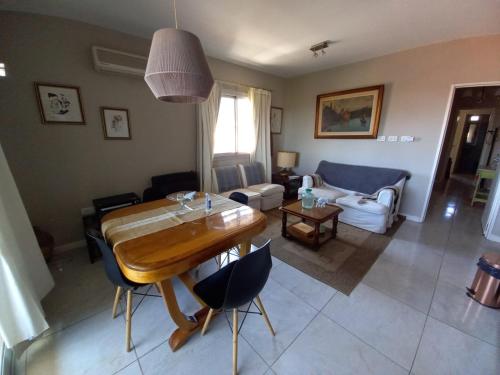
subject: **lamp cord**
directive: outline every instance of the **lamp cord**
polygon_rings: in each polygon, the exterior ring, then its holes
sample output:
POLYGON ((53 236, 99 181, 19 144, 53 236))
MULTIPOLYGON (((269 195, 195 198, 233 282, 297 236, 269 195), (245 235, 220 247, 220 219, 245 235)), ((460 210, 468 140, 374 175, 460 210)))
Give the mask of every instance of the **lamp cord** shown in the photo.
POLYGON ((175 21, 175 28, 178 29, 177 10, 176 12, 176 0, 173 0, 174 17, 175 21))

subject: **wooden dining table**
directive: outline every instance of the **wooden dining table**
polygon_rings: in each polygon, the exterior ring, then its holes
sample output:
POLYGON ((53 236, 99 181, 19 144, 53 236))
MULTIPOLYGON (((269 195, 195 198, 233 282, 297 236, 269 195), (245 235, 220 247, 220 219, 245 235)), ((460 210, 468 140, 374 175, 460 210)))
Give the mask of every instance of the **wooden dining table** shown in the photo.
MULTIPOLYGON (((173 352, 181 347, 193 333, 202 327, 209 309, 193 292, 195 281, 190 274, 190 270, 233 247, 238 246, 241 257, 250 251, 252 238, 264 230, 266 226, 266 218, 264 214, 247 206, 241 205, 226 211, 206 215, 198 219, 114 244, 111 242, 119 266, 124 275, 133 282, 147 284, 155 284, 161 294, 172 319, 178 327, 169 337, 169 344, 173 352), (172 281, 173 277, 178 277, 202 307, 192 316, 184 315, 178 304, 172 281)), ((103 227, 110 220, 123 218, 179 203, 166 199, 162 199, 116 210, 105 215, 102 220, 103 227)), ((204 193, 198 193, 197 197, 203 197, 204 193)))

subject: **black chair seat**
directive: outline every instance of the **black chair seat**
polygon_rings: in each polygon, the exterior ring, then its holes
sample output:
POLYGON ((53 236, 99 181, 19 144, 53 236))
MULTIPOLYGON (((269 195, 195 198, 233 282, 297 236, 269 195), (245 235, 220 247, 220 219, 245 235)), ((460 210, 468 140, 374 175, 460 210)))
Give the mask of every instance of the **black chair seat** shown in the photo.
POLYGON ((210 308, 218 310, 223 306, 227 288, 231 274, 236 262, 232 262, 213 274, 196 284, 193 289, 194 291, 210 308))

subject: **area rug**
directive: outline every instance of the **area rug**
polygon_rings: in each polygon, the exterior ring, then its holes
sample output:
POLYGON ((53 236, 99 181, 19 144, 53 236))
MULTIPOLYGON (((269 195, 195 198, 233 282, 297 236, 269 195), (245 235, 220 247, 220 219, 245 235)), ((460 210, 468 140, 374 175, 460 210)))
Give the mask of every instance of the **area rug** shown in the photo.
MULTIPOLYGON (((403 221, 403 217, 385 234, 377 234, 339 222, 338 227, 337 237, 324 243, 317 252, 299 242, 281 237, 281 212, 276 209, 266 212, 268 223, 266 230, 255 239, 257 243, 263 242, 267 239, 272 238, 271 249, 272 255, 293 267, 326 284, 331 286, 348 296, 366 274, 389 243, 392 237, 403 221)), ((288 223, 299 222, 299 218, 288 215, 288 223)))

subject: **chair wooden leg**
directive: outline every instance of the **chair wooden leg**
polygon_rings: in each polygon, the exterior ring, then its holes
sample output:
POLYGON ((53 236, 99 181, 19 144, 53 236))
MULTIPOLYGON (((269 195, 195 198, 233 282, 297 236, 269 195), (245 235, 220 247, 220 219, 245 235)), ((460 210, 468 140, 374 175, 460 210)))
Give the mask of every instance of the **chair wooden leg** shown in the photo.
POLYGON ((132 300, 132 290, 128 289, 130 290, 127 290, 127 296, 126 317, 126 351, 129 352, 131 351, 131 347, 130 343, 131 339, 131 320, 132 300))
POLYGON ((272 326, 266 311, 259 296, 258 295, 255 299, 255 301, 258 307, 262 313, 264 319, 266 324, 270 331, 273 336, 275 336, 275 332, 272 326))
POLYGON ((211 320, 213 315, 214 309, 210 309, 208 313, 202 329, 201 333, 202 337, 205 333, 211 320))
POLYGON ((117 317, 116 316, 117 309, 122 291, 122 287, 118 286, 116 289, 116 292, 114 300, 113 308, 112 313, 112 317, 113 319, 117 317))
POLYGON ((218 268, 219 271, 222 267, 221 262, 222 264, 222 255, 220 254, 216 256, 216 261, 218 268))
POLYGON ((237 370, 238 364, 237 366, 238 348, 238 309, 233 309, 233 327, 232 325, 233 333, 233 368, 232 373, 233 375, 237 375, 237 370))

